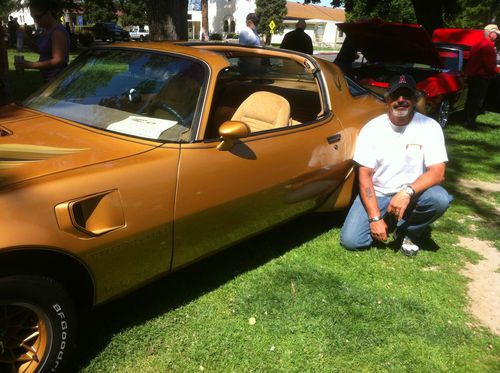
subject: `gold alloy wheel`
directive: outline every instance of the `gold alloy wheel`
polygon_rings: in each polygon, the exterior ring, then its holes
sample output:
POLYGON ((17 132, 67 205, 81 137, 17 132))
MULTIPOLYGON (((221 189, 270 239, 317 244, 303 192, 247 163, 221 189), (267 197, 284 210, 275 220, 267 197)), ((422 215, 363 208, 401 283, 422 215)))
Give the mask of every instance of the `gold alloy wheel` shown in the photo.
POLYGON ((50 345, 49 341, 51 333, 48 332, 48 328, 47 315, 42 311, 33 305, 22 303, 13 303, 0 305, 0 371, 12 373, 29 373, 36 372, 46 354, 50 345))

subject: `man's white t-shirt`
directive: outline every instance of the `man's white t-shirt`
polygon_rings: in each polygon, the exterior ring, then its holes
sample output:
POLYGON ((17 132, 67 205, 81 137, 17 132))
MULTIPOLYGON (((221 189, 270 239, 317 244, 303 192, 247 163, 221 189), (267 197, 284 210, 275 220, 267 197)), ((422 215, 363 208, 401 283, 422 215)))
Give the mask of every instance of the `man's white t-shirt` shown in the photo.
POLYGON ((404 186, 413 182, 431 165, 442 163, 448 161, 445 145, 443 132, 439 124, 433 119, 416 112, 412 120, 408 125, 399 127, 392 124, 386 113, 368 122, 361 130, 357 140, 354 156, 354 161, 363 166, 374 169, 373 182, 375 191, 378 196, 394 194, 401 190, 404 186))

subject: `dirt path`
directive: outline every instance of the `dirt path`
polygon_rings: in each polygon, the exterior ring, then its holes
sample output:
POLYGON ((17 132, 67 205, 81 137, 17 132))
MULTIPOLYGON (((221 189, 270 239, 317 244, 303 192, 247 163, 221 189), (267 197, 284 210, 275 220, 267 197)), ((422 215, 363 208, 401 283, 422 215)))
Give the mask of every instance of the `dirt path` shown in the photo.
MULTIPOLYGON (((474 251, 481 255, 482 259, 476 264, 468 263, 462 272, 466 276, 472 280, 468 285, 468 294, 470 298, 470 309, 473 315, 484 325, 491 329, 496 335, 500 335, 500 252, 495 248, 491 242, 483 241, 476 238, 459 237, 459 245, 474 251)), ((500 192, 500 183, 495 183, 481 182, 466 180, 460 180, 460 185, 465 189, 470 191, 469 196, 479 199, 487 197, 490 192, 500 192), (478 191, 482 193, 472 193, 472 191, 478 191)), ((498 205, 495 209, 498 214, 499 211, 498 205)))
POLYGON ((460 237, 460 246, 467 248, 476 252, 484 258, 476 264, 468 263, 462 273, 471 279, 468 285, 468 294, 471 299, 470 306, 472 314, 480 320, 482 324, 490 328, 496 334, 500 336, 500 254, 497 250, 491 243, 473 238, 460 237))

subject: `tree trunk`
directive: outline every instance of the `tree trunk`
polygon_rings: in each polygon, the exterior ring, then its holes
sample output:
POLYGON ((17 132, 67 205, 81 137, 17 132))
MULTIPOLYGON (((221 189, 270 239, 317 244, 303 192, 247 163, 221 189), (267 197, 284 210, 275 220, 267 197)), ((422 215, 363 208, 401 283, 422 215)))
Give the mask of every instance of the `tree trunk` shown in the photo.
POLYGON ((490 23, 491 23, 495 24, 497 20, 498 14, 500 11, 500 0, 499 0, 495 2, 497 3, 493 3, 491 7, 491 15, 489 24, 490 23))
POLYGON ((209 28, 208 23, 209 25, 208 16, 208 0, 201 0, 201 15, 202 19, 201 20, 202 34, 201 39, 204 40, 208 40, 209 32, 209 28))
POLYGON ((187 40, 187 0, 146 0, 146 4, 151 40, 187 40))
POLYGON ((417 23, 421 24, 431 36, 433 32, 436 28, 441 28, 444 26, 443 15, 443 0, 412 0, 412 2, 417 20, 417 23))

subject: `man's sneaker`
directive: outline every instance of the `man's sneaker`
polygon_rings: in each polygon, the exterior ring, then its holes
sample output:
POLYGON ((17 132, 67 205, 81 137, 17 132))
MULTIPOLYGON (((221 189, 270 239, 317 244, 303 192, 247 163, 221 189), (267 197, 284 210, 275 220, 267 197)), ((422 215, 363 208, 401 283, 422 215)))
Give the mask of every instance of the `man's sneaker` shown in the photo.
POLYGON ((411 239, 406 236, 405 236, 402 243, 401 247, 401 251, 404 255, 409 256, 416 256, 419 250, 419 247, 411 241, 411 239))

